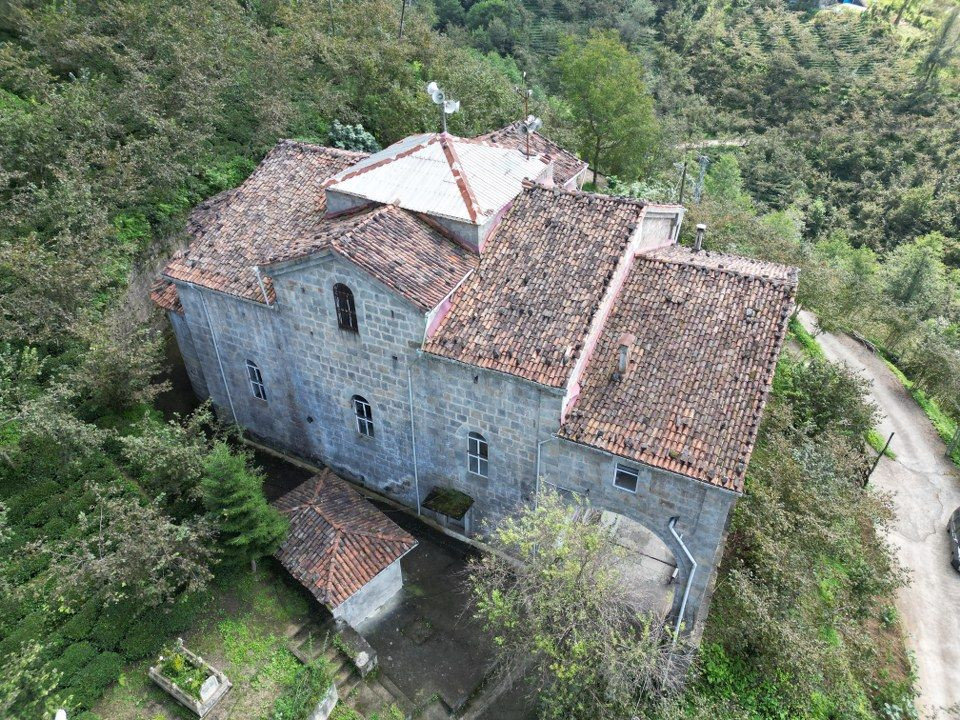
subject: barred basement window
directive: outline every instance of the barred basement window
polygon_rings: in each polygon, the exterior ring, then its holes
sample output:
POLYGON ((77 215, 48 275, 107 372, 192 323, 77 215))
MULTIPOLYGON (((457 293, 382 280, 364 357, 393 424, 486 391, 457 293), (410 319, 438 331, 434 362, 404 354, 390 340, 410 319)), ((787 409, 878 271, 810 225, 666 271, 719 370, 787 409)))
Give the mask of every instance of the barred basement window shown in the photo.
POLYGON ((470 472, 484 477, 488 477, 488 443, 481 434, 474 432, 470 432, 468 436, 468 468, 470 472))
POLYGON ((356 418, 358 432, 362 435, 369 437, 374 437, 374 425, 372 419, 372 408, 368 401, 360 395, 354 395, 352 399, 356 418))
POLYGON ((336 283, 333 289, 338 325, 340 329, 347 330, 353 332, 358 332, 358 320, 355 305, 354 296, 350 288, 341 283, 336 283))
POLYGON ((618 488, 633 493, 637 491, 639 475, 638 470, 619 464, 616 465, 616 472, 614 481, 614 485, 618 488))
POLYGON ((265 387, 261 371, 257 364, 250 360, 246 360, 246 367, 253 394, 258 399, 266 401, 267 397, 265 391, 265 387))

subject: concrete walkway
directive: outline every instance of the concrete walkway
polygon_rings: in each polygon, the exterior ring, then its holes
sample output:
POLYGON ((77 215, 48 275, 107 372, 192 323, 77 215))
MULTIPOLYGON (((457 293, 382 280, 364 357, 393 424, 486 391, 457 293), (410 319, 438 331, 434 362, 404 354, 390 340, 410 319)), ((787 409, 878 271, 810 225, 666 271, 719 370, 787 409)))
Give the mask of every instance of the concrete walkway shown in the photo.
MULTIPOLYGON (((915 656, 920 694, 917 705, 925 718, 960 718, 960 575, 949 565, 949 547, 945 527, 949 516, 960 504, 960 477, 955 466, 945 457, 945 446, 923 412, 880 358, 848 336, 823 333, 816 337, 829 359, 843 362, 872 382, 871 396, 883 415, 878 429, 885 438, 896 432, 891 447, 896 454, 896 460, 882 459, 871 481, 876 488, 892 495, 896 513, 891 540, 901 562, 910 572, 910 584, 900 591, 897 604, 908 636, 908 646, 915 656)), ((800 320, 811 333, 815 331, 815 318, 801 312, 800 320)))

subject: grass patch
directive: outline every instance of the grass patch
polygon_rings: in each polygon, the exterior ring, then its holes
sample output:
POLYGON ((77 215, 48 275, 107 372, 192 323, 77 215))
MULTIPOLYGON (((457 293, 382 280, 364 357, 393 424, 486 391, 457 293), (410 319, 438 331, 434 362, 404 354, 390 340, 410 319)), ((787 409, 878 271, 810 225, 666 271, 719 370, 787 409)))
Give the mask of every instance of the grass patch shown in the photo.
MULTIPOLYGON (((909 379, 882 348, 878 348, 881 357, 889 369, 898 379, 924 412, 941 438, 949 447, 958 430, 958 423, 941 408, 935 399, 929 398, 923 390, 916 386, 915 382, 909 379)), ((960 444, 957 446, 949 458, 960 467, 960 444)))
POLYGON ((896 459, 896 453, 889 447, 885 448, 886 440, 876 429, 872 429, 867 432, 866 437, 867 443, 878 453, 882 452, 887 457, 891 459, 896 459))
POLYGON ((796 316, 790 319, 788 327, 790 337, 796 341, 804 350, 810 356, 820 359, 827 359, 820 345, 812 334, 809 333, 796 316))

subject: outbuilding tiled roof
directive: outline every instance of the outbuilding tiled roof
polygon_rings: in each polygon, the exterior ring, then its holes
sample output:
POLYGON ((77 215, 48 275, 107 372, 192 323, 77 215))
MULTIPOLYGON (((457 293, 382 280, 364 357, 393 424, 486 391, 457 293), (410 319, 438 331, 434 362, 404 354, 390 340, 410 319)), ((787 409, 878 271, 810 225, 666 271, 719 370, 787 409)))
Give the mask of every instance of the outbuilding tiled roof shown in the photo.
POLYGON ((581 392, 559 434, 565 438, 738 492, 743 490, 743 479, 793 306, 797 276, 794 268, 716 253, 696 252, 677 245, 638 256, 618 297, 581 382, 581 392), (616 377, 620 344, 630 347, 626 373, 616 377))
MULTIPOLYGON (((551 156, 554 163, 554 182, 559 185, 563 185, 576 175, 587 168, 587 163, 549 139, 535 132, 530 138, 530 149, 531 153, 551 156)), ((485 141, 491 144, 520 150, 526 152, 527 143, 525 137, 520 134, 521 121, 517 121, 504 127, 479 136, 475 139, 485 141)))
POLYGON ((506 372, 552 387, 563 386, 582 348, 594 314, 643 212, 644 203, 622 198, 533 186, 528 186, 508 212, 484 250, 477 269, 452 296, 452 306, 424 348, 428 352, 485 368, 506 372))
POLYGON ((321 602, 332 610, 352 596, 377 575, 416 546, 417 541, 362 497, 359 492, 329 470, 324 470, 278 499, 274 505, 290 519, 290 532, 276 555, 281 564, 321 602))

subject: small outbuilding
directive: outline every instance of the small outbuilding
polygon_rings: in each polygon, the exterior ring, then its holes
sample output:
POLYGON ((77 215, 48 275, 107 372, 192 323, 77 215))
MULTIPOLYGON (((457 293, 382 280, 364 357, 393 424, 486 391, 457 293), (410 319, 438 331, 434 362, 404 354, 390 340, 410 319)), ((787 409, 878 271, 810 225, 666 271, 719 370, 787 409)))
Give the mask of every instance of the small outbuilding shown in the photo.
POLYGON ((378 510, 348 483, 327 469, 278 499, 274 505, 290 519, 290 532, 275 555, 283 566, 337 617, 355 626, 379 609, 402 588, 401 558, 418 545, 416 539, 378 510))

